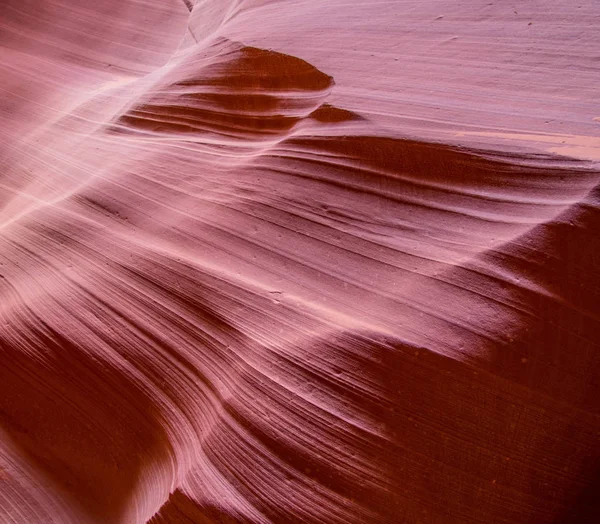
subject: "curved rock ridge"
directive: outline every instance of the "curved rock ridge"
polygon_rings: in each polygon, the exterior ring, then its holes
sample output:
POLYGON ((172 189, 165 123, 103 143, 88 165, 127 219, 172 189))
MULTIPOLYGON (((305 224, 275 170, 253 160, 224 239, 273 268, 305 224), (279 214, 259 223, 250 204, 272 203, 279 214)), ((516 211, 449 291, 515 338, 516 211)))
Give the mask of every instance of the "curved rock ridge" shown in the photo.
POLYGON ((316 2, 312 0, 102 0, 5 0, 0 7, 0 131, 0 522, 13 523, 473 523, 590 523, 596 514, 600 449, 600 290, 599 285, 600 174, 592 76, 595 3, 539 2, 520 8, 480 1, 316 2))
POLYGON ((333 87, 333 79, 300 59, 271 51, 244 46, 225 40, 218 40, 206 49, 199 46, 197 53, 189 54, 169 74, 165 80, 169 83, 171 78, 177 78, 178 82, 155 85, 127 114, 120 116, 115 129, 132 128, 142 132, 166 135, 198 134, 205 141, 209 131, 227 137, 235 137, 248 140, 264 134, 275 135, 288 131, 303 118, 322 105, 333 87))

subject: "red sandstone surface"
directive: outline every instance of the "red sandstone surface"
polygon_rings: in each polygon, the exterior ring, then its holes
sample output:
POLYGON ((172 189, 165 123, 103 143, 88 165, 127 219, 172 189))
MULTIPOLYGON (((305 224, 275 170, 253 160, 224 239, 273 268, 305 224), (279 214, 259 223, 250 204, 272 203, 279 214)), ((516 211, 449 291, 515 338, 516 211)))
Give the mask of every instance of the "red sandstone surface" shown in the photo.
POLYGON ((598 519, 600 459, 600 167, 600 4, 595 0, 418 0, 1 0, 0 15, 0 523, 23 523, 332 523, 584 523, 598 519))

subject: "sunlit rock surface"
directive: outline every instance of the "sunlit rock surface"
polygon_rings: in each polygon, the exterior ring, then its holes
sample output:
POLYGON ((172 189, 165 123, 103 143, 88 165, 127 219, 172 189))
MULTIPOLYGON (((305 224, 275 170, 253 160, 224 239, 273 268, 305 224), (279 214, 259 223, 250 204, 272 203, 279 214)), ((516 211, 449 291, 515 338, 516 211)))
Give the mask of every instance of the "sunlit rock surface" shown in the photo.
POLYGON ((1 0, 0 21, 0 523, 553 523, 593 522, 598 513, 600 453, 600 208, 599 5, 596 0, 515 2, 474 0, 305 1, 301 0, 1 0))

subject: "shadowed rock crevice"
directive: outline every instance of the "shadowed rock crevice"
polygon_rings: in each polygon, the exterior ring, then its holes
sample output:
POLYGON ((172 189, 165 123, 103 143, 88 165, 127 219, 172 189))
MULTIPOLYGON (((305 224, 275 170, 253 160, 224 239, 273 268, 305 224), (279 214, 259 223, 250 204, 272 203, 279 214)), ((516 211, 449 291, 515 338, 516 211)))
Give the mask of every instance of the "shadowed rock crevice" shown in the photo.
POLYGON ((225 510, 221 508, 208 506, 201 506, 192 500, 179 490, 177 490, 170 495, 169 499, 156 515, 148 521, 148 524, 237 524, 255 524, 252 520, 247 519, 237 516, 233 516, 225 510))
POLYGON ((186 7, 190 12, 191 13, 193 9, 195 4, 195 0, 182 0, 186 7))
POLYGON ((95 522, 119 522, 130 507, 133 497, 148 469, 158 465, 170 456, 171 446, 165 433, 161 415, 154 404, 123 370, 88 357, 85 350, 46 326, 42 329, 31 325, 18 348, 13 343, 0 339, 0 351, 2 360, 11 364, 0 366, 0 413, 4 432, 51 485, 55 485, 95 522))

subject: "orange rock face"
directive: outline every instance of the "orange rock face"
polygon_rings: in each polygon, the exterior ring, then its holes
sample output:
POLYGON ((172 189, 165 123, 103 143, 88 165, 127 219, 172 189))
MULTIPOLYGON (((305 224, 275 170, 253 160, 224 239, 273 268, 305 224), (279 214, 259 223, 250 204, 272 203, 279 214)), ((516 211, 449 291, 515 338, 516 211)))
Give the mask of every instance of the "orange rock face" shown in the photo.
POLYGON ((389 0, 380 2, 292 0, 2 0, 0 12, 0 522, 21 524, 321 523, 325 524, 474 523, 584 523, 597 518, 600 469, 600 130, 597 1, 550 0, 512 4, 485 0, 389 0))

